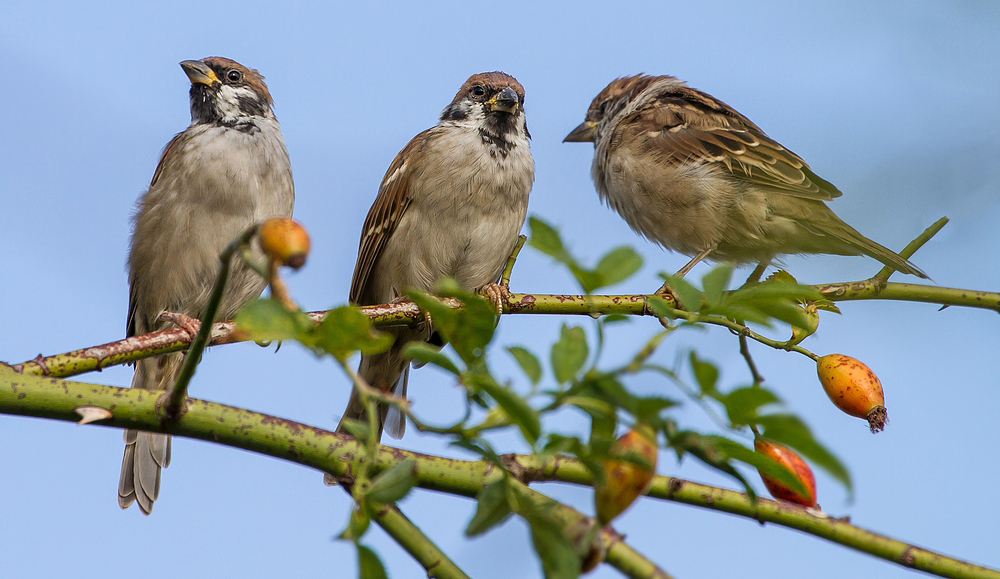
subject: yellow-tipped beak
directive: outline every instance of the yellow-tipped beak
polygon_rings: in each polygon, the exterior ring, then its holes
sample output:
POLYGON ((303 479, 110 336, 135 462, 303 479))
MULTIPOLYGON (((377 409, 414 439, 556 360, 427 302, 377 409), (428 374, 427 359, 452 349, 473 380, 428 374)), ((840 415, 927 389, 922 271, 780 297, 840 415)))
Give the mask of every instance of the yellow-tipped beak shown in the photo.
POLYGON ((506 87, 501 91, 490 99, 488 103, 493 111, 501 111, 513 114, 518 109, 518 97, 516 92, 510 87, 506 87))
POLYGON ((597 123, 592 121, 584 121, 564 138, 563 142, 594 142, 594 134, 597 123))
POLYGON ((220 82, 218 78, 212 69, 202 61, 190 60, 186 60, 179 63, 192 84, 202 84, 210 86, 216 83, 220 82))

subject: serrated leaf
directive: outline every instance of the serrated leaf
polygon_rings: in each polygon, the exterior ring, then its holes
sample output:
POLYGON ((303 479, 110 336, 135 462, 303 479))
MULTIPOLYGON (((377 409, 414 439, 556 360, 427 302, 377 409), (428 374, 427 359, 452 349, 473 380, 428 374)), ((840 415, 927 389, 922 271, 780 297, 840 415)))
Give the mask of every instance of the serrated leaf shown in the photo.
POLYGON ((355 307, 343 306, 329 311, 326 317, 308 336, 307 345, 330 354, 342 362, 356 351, 366 354, 378 353, 386 350, 392 345, 393 339, 390 335, 375 331, 368 317, 355 307))
POLYGON ((611 250, 600 259, 595 268, 595 272, 601 277, 601 282, 598 288, 617 284, 631 277, 641 268, 643 262, 642 258, 632 247, 622 246, 611 250))
POLYGON ((530 406, 527 401, 518 395, 510 388, 499 384, 488 374, 465 375, 465 381, 471 385, 480 389, 493 398, 519 428, 529 444, 534 445, 541 434, 541 427, 538 414, 530 406))
POLYGON ((720 401, 725 407, 732 426, 737 427, 753 423, 759 408, 766 405, 780 402, 780 398, 767 388, 759 387, 745 387, 736 389, 721 397, 720 401))
POLYGON ((723 265, 721 266, 716 266, 703 276, 702 281, 702 285, 705 297, 709 305, 719 303, 722 299, 723 293, 727 288, 730 282, 732 276, 733 270, 732 266, 723 265))
POLYGON ((720 396, 716 386, 719 375, 719 370, 715 365, 698 357, 695 351, 691 350, 689 357, 692 371, 700 388, 702 394, 717 398, 720 396))
POLYGON ((570 327, 563 323, 559 340, 551 348, 551 362, 554 374, 559 383, 566 383, 573 379, 586 362, 589 352, 585 331, 580 327, 576 326, 570 327))
POLYGON ((798 416, 787 414, 771 414, 757 417, 757 424, 763 428, 762 435, 769 439, 789 447, 798 452, 816 466, 824 470, 844 485, 849 497, 853 495, 853 486, 850 474, 845 465, 830 451, 825 446, 815 439, 807 425, 798 416))
POLYGON ((314 324, 307 315, 300 311, 289 311, 279 302, 270 298, 265 298, 252 301, 243 306, 238 312, 235 319, 237 331, 244 333, 251 339, 257 341, 263 341, 300 339, 312 329, 314 324))
POLYGON ((797 284, 797 280, 790 274, 784 270, 777 270, 765 279, 765 283, 773 282, 778 283, 782 283, 797 284))
POLYGON ((510 517, 512 510, 509 494, 509 482, 506 475, 484 486, 477 496, 477 506, 475 514, 465 530, 465 534, 470 537, 479 535, 500 524, 510 517))
POLYGON ((460 371, 451 359, 437 347, 425 342, 409 342, 404 351, 404 355, 408 358, 422 364, 431 364, 447 371, 455 375, 459 375, 460 371))
POLYGON ((508 351, 528 377, 533 384, 537 384, 541 379, 543 370, 538 358, 529 350, 523 347, 517 346, 507 347, 508 351))
POLYGON ((361 544, 357 544, 359 575, 360 579, 389 579, 384 566, 377 554, 369 548, 361 544))
POLYGON ((390 467, 373 479, 371 485, 365 494, 366 499, 379 503, 393 503, 405 497, 417 482, 417 462, 412 459, 407 459, 390 467))
POLYGON ((841 314, 839 307, 832 301, 827 299, 818 299, 813 302, 818 310, 829 311, 834 313, 841 314))

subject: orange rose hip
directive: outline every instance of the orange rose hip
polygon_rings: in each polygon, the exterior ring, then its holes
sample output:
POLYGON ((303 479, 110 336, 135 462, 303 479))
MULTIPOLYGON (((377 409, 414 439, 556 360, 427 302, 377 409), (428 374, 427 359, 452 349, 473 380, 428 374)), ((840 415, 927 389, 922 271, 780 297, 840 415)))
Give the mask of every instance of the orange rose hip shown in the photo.
POLYGON ((860 361, 849 356, 838 354, 830 354, 820 358, 817 363, 818 376, 825 391, 833 403, 844 412, 852 416, 866 419, 873 433, 883 430, 887 419, 887 412, 884 403, 884 395, 882 385, 873 371, 860 361))
POLYGON ((609 457, 603 461, 604 478, 595 485, 595 503, 597 518, 602 525, 611 521, 648 490, 653 478, 657 460, 657 446, 655 442, 655 435, 649 427, 635 426, 614 442, 609 450, 609 457))
POLYGON ((262 250, 270 258, 282 265, 297 269, 304 264, 310 248, 310 240, 307 232, 299 223, 289 218, 271 218, 262 223, 258 231, 258 239, 262 250))
POLYGON ((816 487, 814 475, 807 463, 796 453, 783 445, 767 441, 759 437, 755 439, 754 447, 757 452, 774 460, 791 472, 794 476, 805 488, 806 495, 764 474, 760 473, 765 486, 774 498, 799 504, 808 507, 816 506, 816 487))

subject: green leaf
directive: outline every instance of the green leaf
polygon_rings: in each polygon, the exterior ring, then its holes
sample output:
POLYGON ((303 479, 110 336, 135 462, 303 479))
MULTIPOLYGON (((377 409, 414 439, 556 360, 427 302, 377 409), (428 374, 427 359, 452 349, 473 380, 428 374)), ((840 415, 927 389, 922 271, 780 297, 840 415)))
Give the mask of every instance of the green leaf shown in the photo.
POLYGON ((716 304, 722 300, 723 294, 730 282, 734 268, 728 265, 716 266, 703 276, 702 283, 706 299, 709 305, 716 304))
POLYGON ((541 379, 543 370, 538 358, 530 351, 523 347, 517 346, 506 348, 533 384, 537 384, 541 379))
POLYGON ((711 436, 712 443, 719 449, 731 458, 755 467, 758 471, 793 489, 803 495, 808 495, 807 490, 803 484, 794 474, 779 463, 757 452, 729 439, 719 436, 711 436))
POLYGON ((499 385, 491 375, 482 373, 466 374, 463 381, 469 385, 482 390, 497 402, 497 403, 520 429, 526 440, 533 446, 541 434, 541 427, 538 415, 523 398, 519 396, 509 387, 499 385))
POLYGON ((506 475, 484 486, 477 496, 477 506, 475 514, 465 530, 465 534, 470 537, 479 535, 504 522, 513 513, 509 496, 509 482, 506 475))
POLYGON ((413 459, 408 459, 394 465, 377 476, 365 493, 365 497, 374 502, 386 504, 393 503, 405 497, 417 482, 417 462, 413 459))
POLYGON ((431 364, 447 371, 455 375, 459 375, 460 371, 451 359, 446 355, 436 346, 423 342, 409 342, 404 351, 404 356, 421 364, 431 364))
MULTIPOLYGON (((602 317, 601 320, 605 325, 617 324, 623 322, 630 322, 632 317, 627 315, 621 314, 609 314, 602 317)), ((661 298, 660 300, 661 303, 665 303, 661 298)))
POLYGON ((337 537, 345 540, 356 541, 361 538, 370 526, 370 516, 366 510, 361 508, 353 508, 351 514, 347 528, 337 537))
MULTIPOLYGON (((705 464, 733 478, 741 483, 751 502, 756 501, 756 492, 743 475, 729 462, 730 458, 728 454, 717 447, 716 441, 722 437, 704 436, 694 431, 682 431, 668 435, 669 445, 677 451, 679 457, 685 453, 689 453, 705 464)), ((665 421, 665 431, 669 431, 672 425, 669 421, 665 421)))
POLYGON ((650 421, 658 417, 662 410, 676 406, 680 403, 664 397, 654 396, 649 397, 640 397, 636 398, 636 408, 634 414, 636 418, 640 420, 650 421))
POLYGON ((580 575, 581 561, 572 544, 562 531, 559 525, 540 514, 522 513, 530 526, 533 546, 541 561, 543 571, 546 579, 576 579, 580 575))
POLYGON ((565 383, 570 381, 574 378, 585 363, 589 353, 586 335, 583 328, 576 326, 570 327, 563 323, 559 340, 551 348, 551 362, 554 374, 559 383, 565 383))
POLYGON ((759 387, 745 387, 736 389, 721 397, 720 400, 725 407, 732 426, 737 427, 753 423, 759 408, 768 404, 780 402, 780 398, 769 389, 759 387))
POLYGON ((392 336, 374 330, 368 317, 355 307, 343 306, 331 310, 320 324, 308 337, 307 345, 330 354, 343 363, 357 350, 364 354, 372 354, 387 350, 392 344, 393 340, 392 336))
POLYGON ((562 261, 566 256, 566 251, 559 234, 556 229, 544 221, 532 215, 529 219, 530 238, 528 244, 546 254, 556 258, 562 261))
POLYGON ((682 278, 660 274, 665 280, 670 290, 681 302, 679 306, 688 311, 698 311, 701 307, 703 296, 702 292, 682 278))
POLYGON ((849 496, 853 496, 853 487, 851 477, 847 468, 839 459, 814 437, 808 427, 799 417, 789 414, 772 414, 760 416, 756 419, 758 425, 763 427, 762 435, 766 438, 794 449, 816 466, 826 471, 837 480, 843 484, 849 496))
POLYGON ((628 279, 641 268, 643 261, 641 257, 632 247, 622 246, 611 250, 601 258, 595 267, 595 271, 601 279, 600 285, 596 288, 614 285, 628 279))
POLYGON ((359 575, 360 579, 389 579, 384 566, 377 554, 369 548, 357 543, 359 575))
POLYGON ((659 317, 666 318, 671 320, 676 317, 674 313, 673 308, 665 299, 654 295, 647 300, 648 305, 653 314, 659 317))
POLYGON ((367 441, 370 434, 370 430, 367 422, 362 421, 350 418, 344 418, 340 423, 338 427, 357 440, 362 441, 367 441))
POLYGON ((442 303, 431 295, 414 291, 407 292, 408 296, 423 310, 430 313, 434 329, 441 333, 463 360, 469 364, 481 358, 494 333, 496 325, 496 312, 492 304, 482 297, 462 289, 452 279, 440 280, 437 290, 440 296, 457 298, 463 307, 459 309, 454 309, 442 303))
POLYGON ((699 385, 702 394, 717 398, 720 396, 716 386, 719 375, 719 370, 715 365, 698 357, 695 351, 691 350, 689 357, 692 371, 699 385))
POLYGON ((301 339, 313 328, 313 323, 306 314, 300 311, 289 311, 275 299, 267 298, 252 301, 243 306, 236 315, 236 327, 238 331, 246 333, 251 340, 259 341, 301 339))

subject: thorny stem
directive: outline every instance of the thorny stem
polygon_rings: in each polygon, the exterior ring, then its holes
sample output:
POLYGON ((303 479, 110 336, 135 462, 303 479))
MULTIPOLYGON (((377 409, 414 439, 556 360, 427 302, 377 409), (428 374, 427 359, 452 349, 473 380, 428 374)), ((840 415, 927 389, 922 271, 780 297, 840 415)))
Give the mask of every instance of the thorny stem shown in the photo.
MULTIPOLYGON (((930 226, 902 250, 897 254, 905 259, 909 259, 912 255, 946 225, 950 220, 946 217, 942 217, 930 226)), ((878 285, 885 285, 890 277, 896 270, 886 264, 878 273, 869 280, 878 285)))

